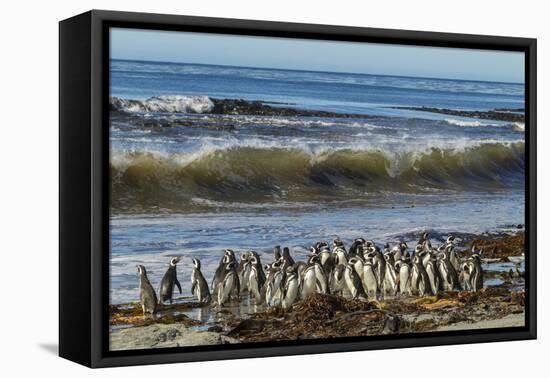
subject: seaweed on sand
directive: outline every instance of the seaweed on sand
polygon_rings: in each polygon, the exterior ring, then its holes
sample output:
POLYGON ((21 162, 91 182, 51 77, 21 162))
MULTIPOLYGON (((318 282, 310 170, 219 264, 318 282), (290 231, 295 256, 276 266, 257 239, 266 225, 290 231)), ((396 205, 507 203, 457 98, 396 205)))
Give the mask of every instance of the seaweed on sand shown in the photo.
POLYGON ((109 305, 109 317, 111 326, 129 325, 134 326, 145 326, 158 323, 165 324, 173 324, 178 323, 190 326, 202 324, 198 321, 191 319, 181 312, 188 309, 204 306, 205 305, 197 302, 189 302, 185 303, 176 303, 169 305, 161 305, 155 319, 149 316, 144 316, 141 307, 138 303, 133 303, 125 305, 109 305))

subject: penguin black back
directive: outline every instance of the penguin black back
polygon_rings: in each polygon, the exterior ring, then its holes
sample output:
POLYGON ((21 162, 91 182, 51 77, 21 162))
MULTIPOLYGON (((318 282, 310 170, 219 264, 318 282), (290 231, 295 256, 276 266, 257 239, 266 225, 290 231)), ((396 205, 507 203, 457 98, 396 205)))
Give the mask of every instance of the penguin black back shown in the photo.
POLYGON ((139 282, 140 302, 143 311, 143 315, 150 314, 154 318, 156 314, 157 310, 157 297, 155 291, 150 282, 147 276, 146 268, 142 265, 138 265, 137 268, 139 276, 139 282))
POLYGON ((159 295, 159 304, 161 304, 168 300, 171 304, 173 300, 172 295, 173 297, 174 286, 177 286, 181 295, 182 293, 181 286, 177 278, 176 265, 181 259, 181 257, 175 257, 170 260, 169 266, 162 279, 160 284, 159 295))

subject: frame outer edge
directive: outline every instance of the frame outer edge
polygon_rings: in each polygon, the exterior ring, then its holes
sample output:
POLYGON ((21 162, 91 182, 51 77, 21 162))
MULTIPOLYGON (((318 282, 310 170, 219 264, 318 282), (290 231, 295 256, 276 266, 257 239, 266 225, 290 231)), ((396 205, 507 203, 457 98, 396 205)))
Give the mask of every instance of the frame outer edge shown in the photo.
POLYGON ((125 365, 135 365, 262 357, 395 348, 403 348, 520 340, 536 338, 536 43, 536 39, 524 38, 382 29, 355 27, 216 18, 92 10, 91 30, 92 75, 91 98, 92 188, 91 208, 92 212, 91 301, 92 308, 91 331, 92 346, 91 367, 109 367, 125 365), (103 88, 103 77, 105 68, 103 25, 110 22, 140 23, 162 25, 166 24, 175 27, 191 26, 237 34, 246 32, 263 35, 272 31, 297 37, 302 33, 314 39, 351 40, 372 39, 392 43, 400 40, 407 44, 455 47, 483 48, 475 46, 490 45, 496 50, 524 51, 530 58, 527 78, 529 85, 530 141, 529 162, 531 168, 529 199, 530 203, 529 232, 529 242, 534 252, 530 260, 529 329, 499 329, 492 333, 442 335, 427 335, 417 338, 399 338, 305 345, 279 346, 247 346, 240 349, 230 349, 219 351, 197 351, 154 353, 126 356, 105 356, 103 351, 105 326, 102 313, 104 304, 103 294, 106 288, 101 284, 104 278, 103 259, 107 245, 103 244, 103 229, 101 223, 105 216, 102 189, 106 185, 102 180, 109 173, 103 171, 102 155, 108 146, 103 144, 105 128, 102 112, 107 88, 103 88))

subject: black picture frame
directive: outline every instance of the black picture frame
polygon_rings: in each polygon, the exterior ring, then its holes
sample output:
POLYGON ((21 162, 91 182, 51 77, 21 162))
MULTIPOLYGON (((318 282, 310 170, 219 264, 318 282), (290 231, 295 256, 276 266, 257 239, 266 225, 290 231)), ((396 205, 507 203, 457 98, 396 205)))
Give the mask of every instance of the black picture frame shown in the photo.
POLYGON ((535 339, 536 335, 536 122, 536 39, 320 25, 137 13, 93 10, 60 22, 59 28, 59 136, 60 202, 59 248, 59 356, 90 367, 102 367, 289 355, 379 349, 535 339), (108 31, 109 27, 117 27, 229 34, 364 42, 513 51, 525 52, 525 107, 526 188, 525 221, 526 249, 530 250, 526 258, 526 327, 430 333, 425 334, 358 337, 334 340, 307 340, 287 342, 110 352, 107 347, 108 307, 109 199, 108 115, 109 79, 108 31))

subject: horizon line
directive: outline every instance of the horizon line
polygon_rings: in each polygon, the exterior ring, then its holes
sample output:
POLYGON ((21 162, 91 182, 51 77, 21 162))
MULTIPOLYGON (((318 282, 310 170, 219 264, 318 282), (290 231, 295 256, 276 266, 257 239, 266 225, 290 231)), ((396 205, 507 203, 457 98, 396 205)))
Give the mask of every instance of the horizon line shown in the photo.
POLYGON ((377 76, 419 79, 444 80, 453 81, 474 82, 487 83, 504 84, 523 85, 525 88, 525 82, 501 81, 480 80, 470 79, 462 79, 439 77, 417 76, 390 74, 362 73, 357 72, 337 71, 311 70, 287 68, 264 67, 244 66, 205 63, 183 62, 178 62, 158 60, 131 59, 125 58, 115 58, 109 57, 109 61, 124 61, 135 62, 158 63, 172 64, 189 65, 197 65, 219 67, 244 68, 261 70, 261 69, 285 71, 308 72, 321 73, 342 74, 377 76))

